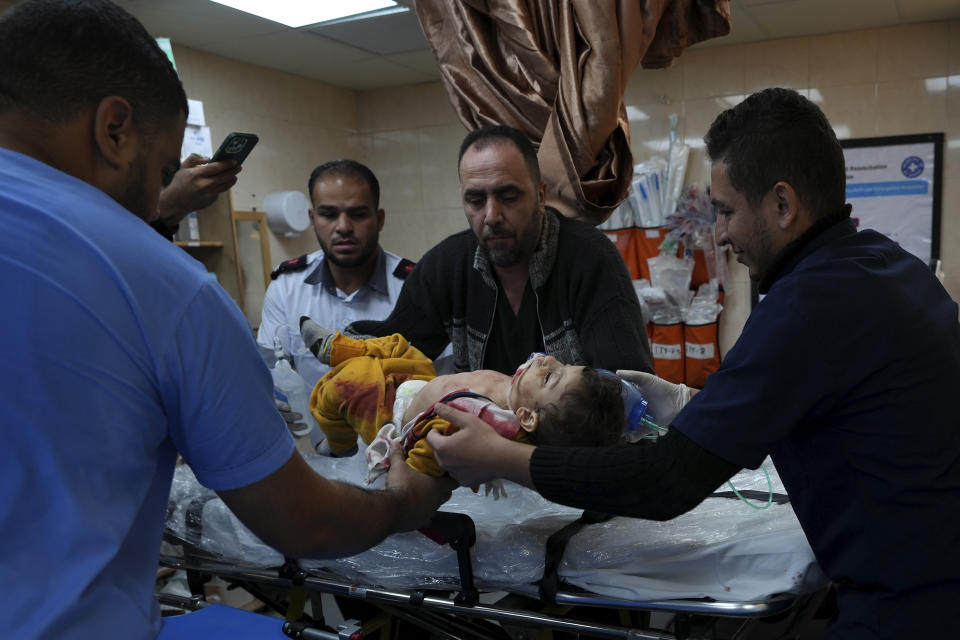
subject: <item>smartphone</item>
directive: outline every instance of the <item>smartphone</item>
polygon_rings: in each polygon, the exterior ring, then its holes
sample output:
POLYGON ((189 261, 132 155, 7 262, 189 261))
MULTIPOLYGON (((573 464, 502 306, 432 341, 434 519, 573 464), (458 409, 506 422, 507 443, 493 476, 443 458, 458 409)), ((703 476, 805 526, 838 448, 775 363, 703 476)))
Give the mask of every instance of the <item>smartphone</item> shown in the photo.
POLYGON ((242 163, 258 141, 258 136, 254 134, 233 132, 228 134, 212 157, 211 162, 232 159, 242 163))

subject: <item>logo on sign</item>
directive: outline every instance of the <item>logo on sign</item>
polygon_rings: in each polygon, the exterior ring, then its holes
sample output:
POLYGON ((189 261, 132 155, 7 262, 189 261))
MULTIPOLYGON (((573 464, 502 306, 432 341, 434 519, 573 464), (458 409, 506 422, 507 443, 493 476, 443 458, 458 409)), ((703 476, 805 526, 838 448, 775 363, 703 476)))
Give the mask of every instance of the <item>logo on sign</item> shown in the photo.
POLYGON ((914 156, 910 156, 905 158, 901 165, 901 170, 904 176, 908 178, 915 178, 922 174, 924 167, 923 161, 920 157, 914 156))

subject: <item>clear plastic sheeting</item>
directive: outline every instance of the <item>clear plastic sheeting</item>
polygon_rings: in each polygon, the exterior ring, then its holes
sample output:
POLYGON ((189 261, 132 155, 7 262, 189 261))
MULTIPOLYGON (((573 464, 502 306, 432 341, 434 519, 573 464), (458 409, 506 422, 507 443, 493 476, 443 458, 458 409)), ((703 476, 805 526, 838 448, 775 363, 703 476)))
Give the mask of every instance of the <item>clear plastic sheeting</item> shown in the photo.
POLYGON ((641 325, 645 325, 652 321, 651 309, 666 303, 665 295, 661 289, 655 292, 651 291, 649 280, 645 279, 632 280, 633 287, 641 307, 641 325))
POLYGON ((650 271, 650 281, 652 289, 662 291, 666 299, 666 305, 662 307, 651 307, 654 322, 667 323, 666 318, 658 317, 658 313, 662 314, 669 313, 676 315, 675 319, 671 318, 671 322, 679 322, 681 310, 689 305, 694 295, 690 289, 690 285, 695 262, 689 257, 681 258, 671 255, 661 255, 647 259, 650 271))
POLYGON ((233 559, 246 564, 266 567, 283 565, 283 555, 265 544, 243 525, 239 521, 214 492, 200 485, 188 465, 179 465, 174 472, 165 528, 178 539, 187 541, 207 553, 227 559, 233 559))
POLYGON ((664 216, 669 216, 676 211, 685 177, 689 154, 689 146, 678 141, 678 115, 673 113, 669 116, 670 128, 670 140, 667 159, 665 186, 661 197, 663 203, 661 207, 664 216))
POLYGON ((690 305, 682 310, 683 322, 688 325, 703 325, 716 322, 723 307, 717 302, 719 295, 719 288, 716 280, 712 280, 699 286, 696 295, 691 300, 690 305))
POLYGON ((700 281, 717 281, 722 286, 727 280, 728 276, 726 266, 727 248, 718 246, 715 237, 716 209, 711 201, 709 189, 701 190, 694 186, 687 186, 680 195, 678 191, 679 201, 675 209, 666 218, 665 225, 669 230, 660 246, 661 254, 675 254, 682 244, 685 255, 690 256, 696 251, 703 251, 703 261, 707 276, 700 281))
POLYGON ((690 150, 689 146, 679 141, 678 136, 679 119, 677 114, 670 114, 669 119, 669 144, 666 157, 656 156, 634 165, 630 188, 624 200, 598 228, 602 230, 616 230, 634 227, 645 228, 664 227, 668 218, 676 212, 681 199, 690 150))
MULTIPOLYGON (((590 526, 588 534, 581 533, 570 540, 559 572, 565 581, 588 591, 631 601, 699 597, 736 601, 760 600, 776 593, 809 593, 822 587, 828 581, 816 564, 811 550, 790 506, 773 504, 765 511, 754 510, 739 500, 724 498, 709 498, 697 508, 668 522, 655 522, 621 518, 590 526)), ((730 480, 739 491, 754 490, 767 494, 768 484, 762 470, 745 470, 730 480)), ((786 493, 769 458, 764 464, 770 475, 774 493, 786 493)), ((730 487, 723 485, 717 491, 728 491, 730 487)), ((754 504, 765 504, 765 500, 754 500, 754 504)))
POLYGON ((666 188, 667 172, 667 161, 660 156, 635 165, 630 189, 627 196, 621 205, 615 209, 609 218, 597 227, 602 230, 611 230, 635 227, 649 228, 663 226, 666 215, 664 210, 666 191, 661 188, 666 188))
MULTIPOLYGON (((599 595, 635 600, 708 597, 728 601, 756 601, 778 593, 807 593, 825 582, 790 506, 777 504, 762 512, 731 498, 710 498, 694 510, 666 523, 618 517, 604 523, 587 526, 570 540, 558 573, 565 581, 599 595)), ((477 540, 471 554, 477 587, 486 590, 509 590, 537 582, 542 576, 546 538, 580 516, 580 511, 548 502, 533 491, 506 482, 508 496, 497 501, 461 487, 441 509, 469 514, 476 524, 477 540)), ((352 582, 387 588, 457 589, 460 584, 455 552, 448 546, 437 544, 417 531, 389 536, 383 543, 363 553, 337 560, 301 560, 305 569, 326 569, 352 582)), ((243 565, 278 566, 284 561, 281 555, 261 542, 243 526, 213 493, 200 486, 187 466, 179 466, 175 474, 167 530, 180 539, 193 540, 203 551, 243 565), (190 511, 201 513, 199 536, 196 526, 187 527, 190 511)), ((325 476, 362 485, 366 472, 363 456, 341 459, 310 456, 307 463, 325 476)), ((738 490, 754 489, 766 492, 768 486, 762 471, 744 471, 732 480, 738 490)), ((770 461, 765 462, 774 482, 774 491, 783 492, 770 461)))

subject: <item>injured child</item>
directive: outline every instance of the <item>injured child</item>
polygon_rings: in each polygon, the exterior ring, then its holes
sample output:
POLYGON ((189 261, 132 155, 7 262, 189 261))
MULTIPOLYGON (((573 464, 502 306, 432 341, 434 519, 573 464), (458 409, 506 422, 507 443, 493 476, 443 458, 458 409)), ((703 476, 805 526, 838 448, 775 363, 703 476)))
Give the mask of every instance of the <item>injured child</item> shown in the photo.
POLYGON ((586 366, 564 365, 551 356, 536 353, 511 376, 496 371, 485 370, 437 376, 431 360, 398 334, 381 338, 354 339, 321 327, 304 315, 300 323, 304 341, 318 359, 333 368, 316 384, 310 398, 310 410, 325 435, 330 455, 345 456, 355 454, 357 435, 367 444, 368 482, 387 470, 390 441, 401 441, 410 468, 435 477, 444 474, 424 436, 432 428, 448 434, 454 426, 437 416, 433 407, 441 402, 472 413, 491 424, 502 436, 523 442, 564 446, 603 446, 615 443, 624 435, 624 384, 616 375, 586 366))

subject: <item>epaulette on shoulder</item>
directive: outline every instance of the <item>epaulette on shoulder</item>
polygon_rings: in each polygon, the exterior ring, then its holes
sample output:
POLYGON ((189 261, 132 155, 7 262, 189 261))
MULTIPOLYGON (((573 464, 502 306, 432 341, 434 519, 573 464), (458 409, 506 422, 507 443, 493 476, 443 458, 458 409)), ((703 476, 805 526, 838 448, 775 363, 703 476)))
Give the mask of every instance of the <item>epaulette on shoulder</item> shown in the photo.
POLYGON ((392 275, 398 279, 404 280, 412 271, 416 265, 414 262, 404 258, 398 264, 392 275))
POLYGON ((287 260, 279 264, 277 268, 271 272, 270 276, 272 280, 277 279, 281 274, 301 271, 306 269, 308 263, 306 254, 295 258, 287 260))

